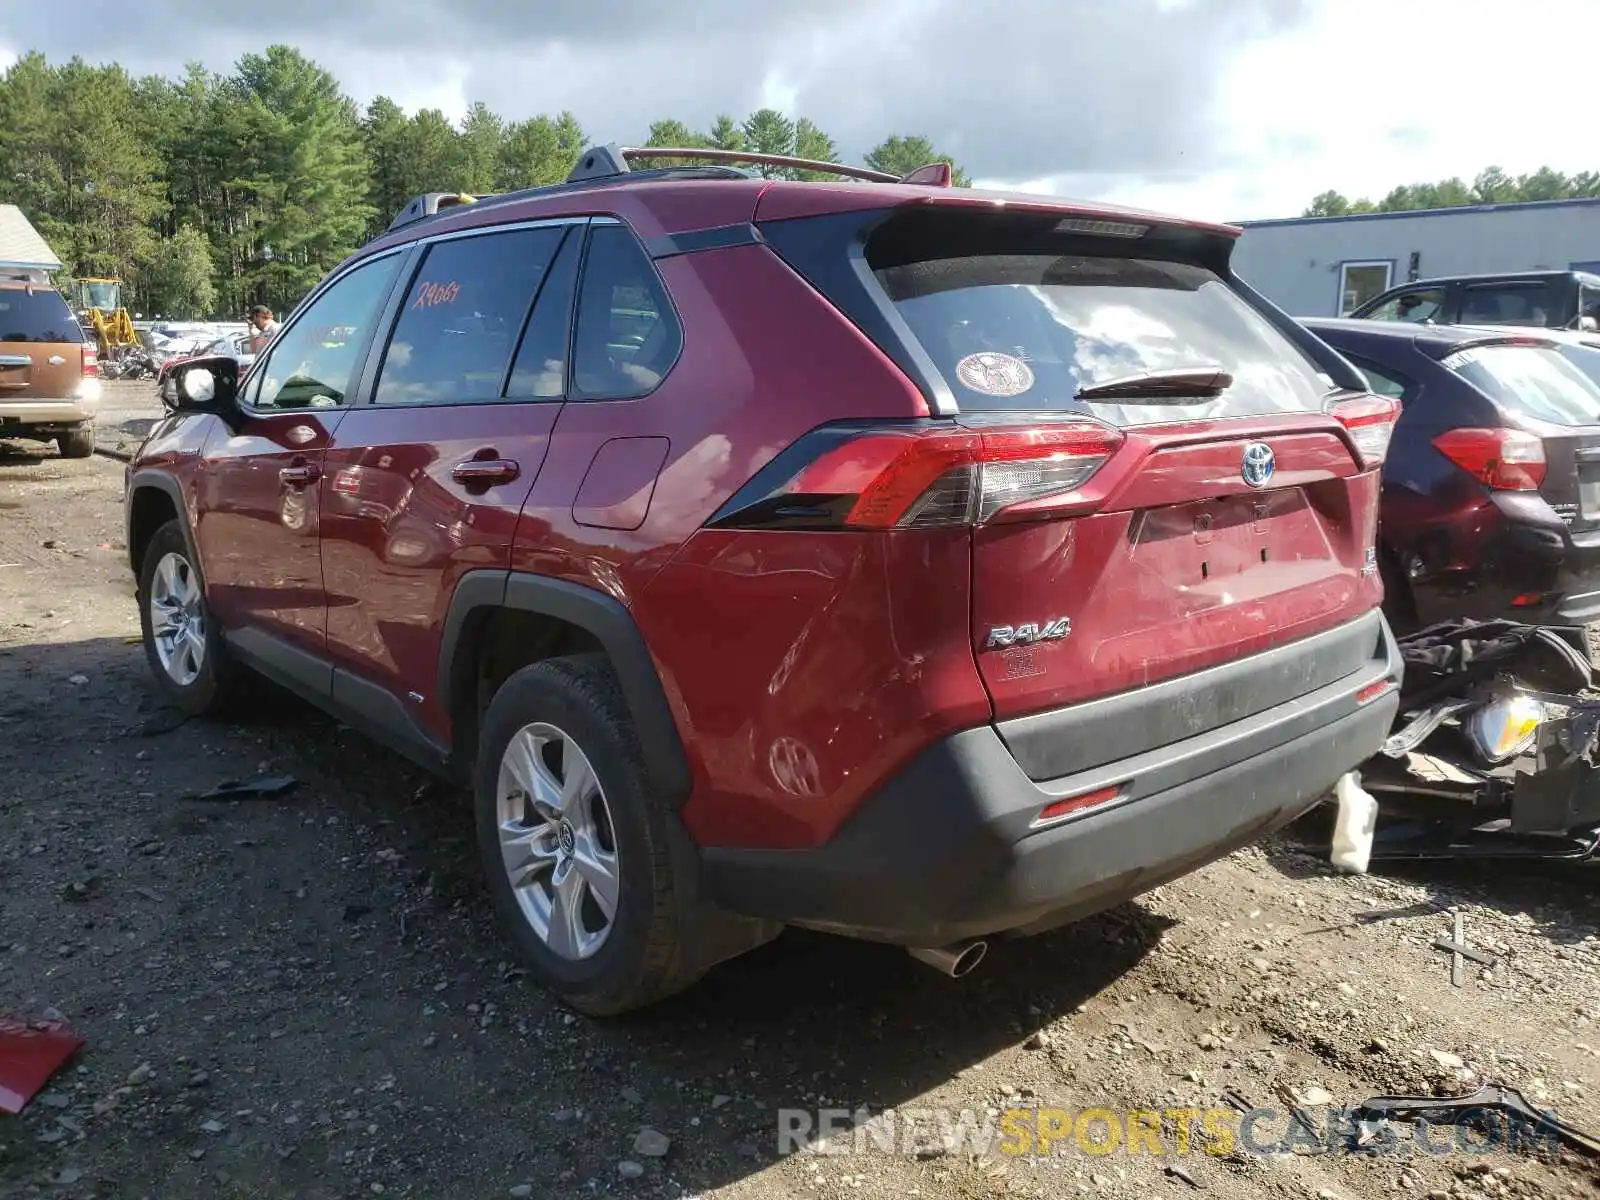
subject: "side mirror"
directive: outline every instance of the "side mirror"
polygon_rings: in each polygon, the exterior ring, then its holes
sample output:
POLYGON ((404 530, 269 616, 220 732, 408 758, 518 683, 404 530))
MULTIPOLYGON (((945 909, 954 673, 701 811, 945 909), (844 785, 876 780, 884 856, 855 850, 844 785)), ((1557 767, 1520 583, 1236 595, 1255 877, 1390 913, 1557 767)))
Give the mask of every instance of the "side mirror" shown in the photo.
POLYGON ((175 366, 169 373, 163 385, 162 401, 175 411, 226 414, 234 410, 238 394, 239 375, 237 361, 225 355, 193 359, 175 366))

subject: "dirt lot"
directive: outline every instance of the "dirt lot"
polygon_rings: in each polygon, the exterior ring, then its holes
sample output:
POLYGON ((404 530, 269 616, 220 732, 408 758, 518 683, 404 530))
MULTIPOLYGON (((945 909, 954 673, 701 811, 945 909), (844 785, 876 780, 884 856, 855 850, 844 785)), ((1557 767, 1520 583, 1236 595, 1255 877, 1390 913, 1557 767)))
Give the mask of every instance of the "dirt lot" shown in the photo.
MULTIPOLYGON (((1193 1140, 1181 1156, 1173 1118, 1160 1143, 1173 1155, 1088 1153, 1066 1136, 1046 1156, 865 1144, 864 1154, 779 1154, 779 1109, 867 1109, 880 1133, 895 1112, 942 1109, 981 1122, 1007 1109, 1226 1109, 1223 1092, 1276 1111, 1256 1127, 1258 1145, 1284 1136, 1288 1088, 1312 1115, 1377 1094, 1464 1090, 1483 1080, 1515 1085, 1578 1125, 1600 1131, 1600 873, 1441 867, 1363 878, 1336 877, 1288 840, 1246 851, 1121 909, 1049 937, 996 947, 979 973, 954 983, 893 950, 798 933, 720 969, 685 997, 621 1022, 593 1023, 556 1006, 507 961, 472 857, 464 799, 287 697, 251 724, 165 726, 147 682, 121 536, 121 464, 104 457, 75 463, 15 442, 0 449, 0 1012, 66 1015, 89 1044, 22 1117, 0 1117, 0 1196, 231 1197, 969 1197, 1009 1196, 1480 1197, 1600 1195, 1595 1164, 1516 1153, 1265 1153, 1193 1140), (300 787, 283 798, 217 803, 185 797, 258 770, 297 777, 300 787), (1498 961, 1452 988, 1448 957, 1428 947, 1463 908, 1469 942, 1498 961)), ((131 422, 148 402, 133 384, 115 397, 131 422)))

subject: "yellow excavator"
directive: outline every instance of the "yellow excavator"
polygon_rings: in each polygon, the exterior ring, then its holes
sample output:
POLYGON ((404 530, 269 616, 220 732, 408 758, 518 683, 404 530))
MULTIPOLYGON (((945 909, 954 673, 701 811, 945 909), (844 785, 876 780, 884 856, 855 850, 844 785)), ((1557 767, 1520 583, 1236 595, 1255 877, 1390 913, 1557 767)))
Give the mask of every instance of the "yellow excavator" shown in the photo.
POLYGON ((94 332, 102 360, 109 360, 125 349, 140 344, 128 311, 121 303, 122 280, 116 278, 82 277, 75 282, 75 307, 83 324, 94 332))

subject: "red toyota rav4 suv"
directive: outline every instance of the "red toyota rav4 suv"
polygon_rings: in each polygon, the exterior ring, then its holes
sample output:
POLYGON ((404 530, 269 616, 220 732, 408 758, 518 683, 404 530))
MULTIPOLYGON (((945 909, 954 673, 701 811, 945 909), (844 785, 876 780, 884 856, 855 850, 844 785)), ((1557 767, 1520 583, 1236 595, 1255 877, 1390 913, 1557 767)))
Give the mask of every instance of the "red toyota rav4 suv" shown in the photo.
POLYGON ((1210 861, 1295 817, 1380 746, 1395 710, 1399 657, 1382 618, 1373 550, 1380 464, 1396 412, 1342 360, 1231 275, 1235 230, 1062 201, 955 190, 938 168, 895 182, 764 181, 720 165, 629 171, 626 150, 588 152, 568 184, 443 208, 424 197, 313 291, 240 384, 229 359, 183 371, 173 408, 129 466, 126 515, 149 660, 162 692, 193 714, 222 705, 256 670, 475 791, 478 835, 493 898, 534 975, 582 1010, 609 1014, 653 1001, 792 924, 900 944, 960 974, 994 935, 1031 934, 1105 908, 1210 861))

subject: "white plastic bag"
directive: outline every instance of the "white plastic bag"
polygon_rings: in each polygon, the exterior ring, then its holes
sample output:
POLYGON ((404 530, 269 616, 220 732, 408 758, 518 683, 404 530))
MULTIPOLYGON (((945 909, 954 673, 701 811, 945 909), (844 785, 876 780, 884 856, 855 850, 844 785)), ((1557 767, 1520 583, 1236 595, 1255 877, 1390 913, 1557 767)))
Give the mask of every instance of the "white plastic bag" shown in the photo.
POLYGON ((1339 870, 1357 874, 1367 873, 1378 811, 1377 801, 1361 787, 1359 773, 1352 772, 1340 778, 1335 789, 1337 809, 1330 856, 1332 865, 1339 870))

